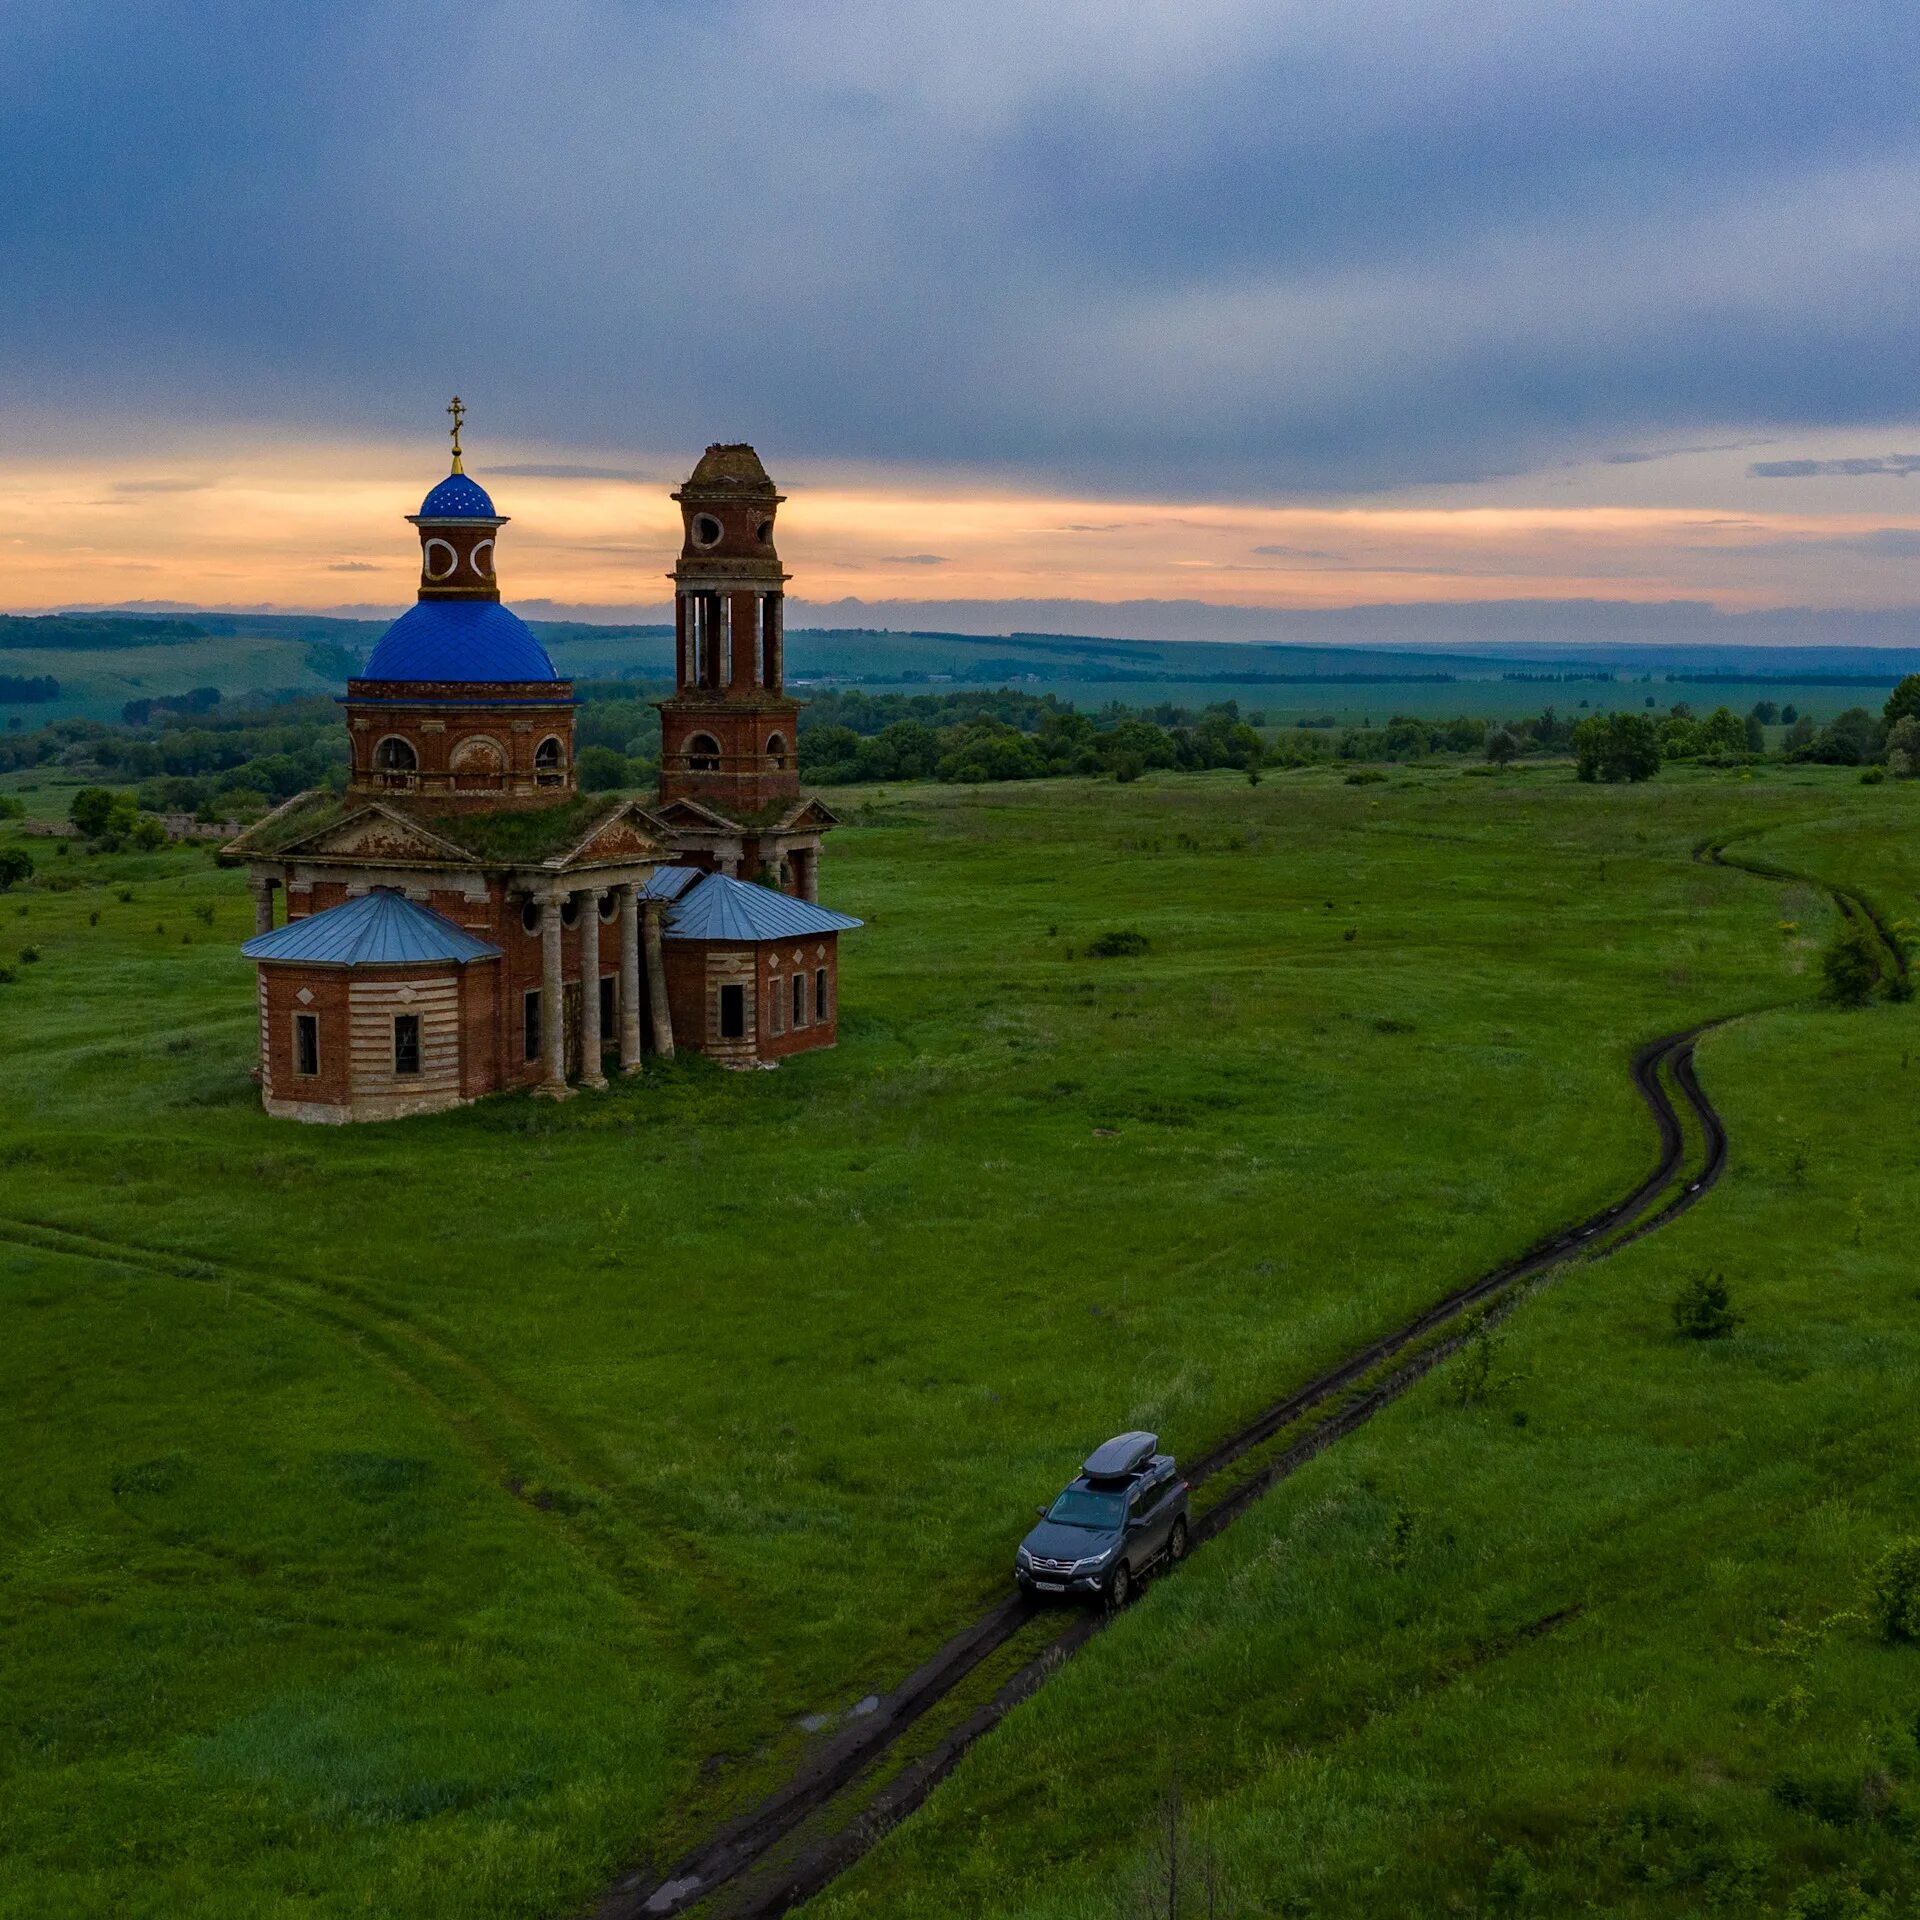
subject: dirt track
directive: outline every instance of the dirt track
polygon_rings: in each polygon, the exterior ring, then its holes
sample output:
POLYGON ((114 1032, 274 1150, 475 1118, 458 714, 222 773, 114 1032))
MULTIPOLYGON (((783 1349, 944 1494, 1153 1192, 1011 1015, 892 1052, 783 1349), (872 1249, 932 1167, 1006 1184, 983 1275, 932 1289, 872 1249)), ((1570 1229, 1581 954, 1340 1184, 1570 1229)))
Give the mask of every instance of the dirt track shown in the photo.
MULTIPOLYGON (((665 1875, 630 1873, 604 1894, 593 1920, 641 1920, 700 1907, 727 1920, 770 1920, 817 1894, 922 1802, 971 1745, 1101 1629, 1097 1614, 1067 1615, 1049 1645, 938 1743, 870 1791, 870 1778, 903 1736, 1036 1616, 1033 1604, 1014 1593, 962 1629, 866 1716, 824 1741, 781 1788, 724 1825, 665 1875)), ((1332 1443, 1365 1423, 1459 1346, 1475 1316, 1499 1317, 1516 1305, 1526 1282, 1563 1265, 1600 1258, 1676 1219, 1712 1189, 1725 1167, 1729 1139, 1723 1121, 1699 1084, 1693 1057, 1697 1039, 1721 1019, 1646 1043, 1634 1057, 1630 1073, 1659 1131, 1659 1157, 1645 1178, 1613 1206, 1549 1235, 1523 1254, 1468 1283, 1408 1322, 1273 1404, 1187 1468, 1194 1491, 1280 1434, 1346 1398, 1299 1441, 1234 1484, 1196 1516, 1194 1546, 1216 1537, 1268 1490, 1332 1443), (1698 1122, 1702 1141, 1699 1166, 1685 1179, 1686 1133, 1668 1081, 1698 1122)), ((1724 839, 1696 847, 1694 859, 1827 892, 1843 915, 1869 923, 1896 973, 1908 972, 1905 951, 1863 896, 1795 871, 1728 855, 1724 839)))

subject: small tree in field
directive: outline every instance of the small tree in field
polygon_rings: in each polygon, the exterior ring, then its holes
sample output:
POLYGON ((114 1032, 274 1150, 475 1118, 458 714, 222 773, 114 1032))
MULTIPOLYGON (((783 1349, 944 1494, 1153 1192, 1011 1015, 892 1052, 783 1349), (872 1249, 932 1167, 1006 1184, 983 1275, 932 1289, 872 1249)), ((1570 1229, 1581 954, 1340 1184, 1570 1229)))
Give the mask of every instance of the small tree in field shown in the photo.
POLYGON ((0 848, 0 891, 5 891, 13 885, 31 878, 34 872, 34 864, 29 854, 22 848, 0 848))
POLYGON ((1484 743, 1485 758, 1491 765, 1502 766, 1508 764, 1517 756, 1519 749, 1518 742, 1514 734, 1504 726, 1495 726, 1488 729, 1484 743))
POLYGON ((1676 1331, 1685 1337, 1696 1339, 1722 1338, 1733 1332, 1742 1317, 1732 1307, 1730 1289, 1722 1274, 1698 1275, 1685 1283, 1670 1305, 1676 1331))
POLYGON ((1920 716, 1906 714, 1894 723, 1888 734, 1887 747, 1889 769, 1896 778, 1920 778, 1920 716))
POLYGON ((1879 962, 1874 942, 1866 927, 1857 920, 1844 920, 1836 929, 1822 956, 1823 996, 1839 1006, 1861 1007, 1868 1002, 1879 979, 1879 962))

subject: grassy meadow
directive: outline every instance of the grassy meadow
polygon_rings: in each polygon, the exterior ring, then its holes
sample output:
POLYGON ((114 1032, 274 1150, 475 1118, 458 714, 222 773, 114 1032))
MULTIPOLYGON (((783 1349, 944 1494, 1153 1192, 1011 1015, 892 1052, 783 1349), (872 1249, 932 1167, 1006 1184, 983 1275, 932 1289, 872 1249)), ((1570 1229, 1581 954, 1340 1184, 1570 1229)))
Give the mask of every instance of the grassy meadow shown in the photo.
POLYGON ((1 1498, 0 1914, 561 1915, 629 1861, 662 1860, 804 1751, 802 1721, 886 1688, 1004 1586, 1024 1518, 1107 1432, 1144 1424, 1192 1454, 1311 1371, 1643 1173, 1655 1140, 1625 1067, 1638 1042, 1716 1013, 1757 1013, 1709 1038, 1700 1065, 1735 1134, 1729 1180, 1681 1225, 1531 1301, 1501 1334, 1498 1392, 1463 1410, 1443 1375, 1289 1484, 1108 1633, 823 1903, 830 1913, 1106 1913, 1134 1870, 1170 1755, 1258 1912, 1476 1911, 1620 1878, 1624 1912, 1692 1913, 1704 1895, 1620 1864, 1726 1838, 1767 1900, 1833 1863, 1883 1874, 1904 1843, 1892 1816, 1811 1825, 1754 1771, 1757 1743, 1823 1779, 1868 1740, 1896 1808, 1920 1662, 1827 1628, 1794 1694, 1745 1638, 1818 1626, 1909 1507, 1911 1299, 1899 1221, 1912 1218, 1910 1011, 1758 1013, 1812 996, 1831 913, 1822 893, 1696 863, 1700 841, 1756 829, 1755 852, 1863 887, 1893 919, 1920 883, 1920 792, 1823 767, 1670 771, 1641 789, 1581 788, 1562 767, 1485 777, 1433 764, 1355 787, 1333 772, 840 791, 821 894, 869 923, 844 943, 841 1046, 771 1074, 731 1077, 694 1058, 555 1109, 516 1097, 382 1129, 305 1130, 258 1113, 245 886, 199 851, 92 856, 32 842, 40 876, 0 900, 0 1301, 0 1416, 15 1469, 1 1498), (1752 1320, 1709 1350, 1672 1341, 1664 1300, 1704 1260, 1726 1264, 1752 1320), (1151 942, 1141 958, 1090 958, 1095 935, 1130 927, 1151 942), (1534 1639, 1499 1638, 1571 1604, 1582 1611, 1534 1639))

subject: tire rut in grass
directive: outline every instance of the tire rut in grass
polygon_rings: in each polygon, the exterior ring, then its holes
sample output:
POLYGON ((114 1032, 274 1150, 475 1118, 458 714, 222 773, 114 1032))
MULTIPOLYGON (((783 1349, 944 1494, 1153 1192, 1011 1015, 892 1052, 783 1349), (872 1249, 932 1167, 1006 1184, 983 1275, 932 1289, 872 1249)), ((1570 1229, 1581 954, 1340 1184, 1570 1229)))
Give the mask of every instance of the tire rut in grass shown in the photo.
MULTIPOLYGON (((767 1920, 818 1893, 920 1804, 970 1746, 1098 1632, 1103 1622, 1095 1613, 1072 1617, 1048 1646, 936 1744, 874 1790, 839 1828, 808 1842, 801 1829, 830 1822, 835 1801, 855 1798, 914 1724, 1037 1616, 1033 1603, 1011 1594, 946 1643, 869 1716, 823 1743, 779 1790, 722 1825, 705 1844, 665 1874, 630 1872, 604 1894, 594 1920, 645 1920, 706 1904, 730 1920, 767 1920)), ((1572 1263, 1603 1256, 1687 1209, 1717 1180, 1725 1160, 1725 1130, 1693 1072, 1693 1047, 1704 1026, 1649 1042, 1633 1057, 1632 1077, 1656 1123, 1660 1149, 1653 1169, 1622 1200, 1546 1237, 1268 1408, 1188 1468, 1196 1490, 1303 1419, 1333 1407, 1306 1436, 1236 1484, 1196 1519, 1195 1547, 1217 1536, 1273 1486, 1387 1406, 1458 1348, 1474 1315, 1511 1310, 1524 1282, 1572 1263), (1695 1113, 1706 1148, 1699 1176, 1663 1202, 1686 1163, 1686 1133, 1665 1076, 1695 1113)))
POLYGON ((32 1219, 0 1216, 0 1243, 239 1292, 254 1304, 324 1327, 354 1348, 425 1409, 490 1482, 530 1511, 600 1574, 617 1594, 662 1631, 674 1634, 671 1616, 643 1598, 666 1581, 682 1581, 696 1592, 702 1610, 730 1612, 738 1599, 694 1552, 663 1552, 657 1514, 648 1524, 625 1510, 632 1497, 609 1472, 580 1457, 527 1403, 463 1354, 408 1317, 380 1308, 351 1286, 231 1263, 32 1219))

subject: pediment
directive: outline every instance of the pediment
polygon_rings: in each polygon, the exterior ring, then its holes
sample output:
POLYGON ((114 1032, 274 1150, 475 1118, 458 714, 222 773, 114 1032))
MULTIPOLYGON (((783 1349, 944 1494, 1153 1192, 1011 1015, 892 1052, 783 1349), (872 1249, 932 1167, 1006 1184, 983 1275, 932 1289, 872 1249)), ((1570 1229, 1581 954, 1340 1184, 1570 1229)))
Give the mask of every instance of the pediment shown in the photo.
POLYGON ((470 864, 471 856, 464 848, 425 829, 418 823, 375 802, 348 817, 279 849, 283 857, 375 862, 391 864, 457 862, 470 864))
POLYGON ((557 864, 566 867, 589 865, 657 862, 664 852, 653 832, 651 817, 635 802, 627 802, 609 816, 595 823, 581 840, 561 856, 557 864))
POLYGON ((803 798, 798 806, 780 819, 778 825, 780 830, 808 829, 827 829, 840 824, 839 817, 816 797, 809 795, 803 798))
POLYGON ((695 800, 682 797, 651 808, 651 816, 664 827, 738 834, 741 830, 739 823, 719 812, 695 800))

